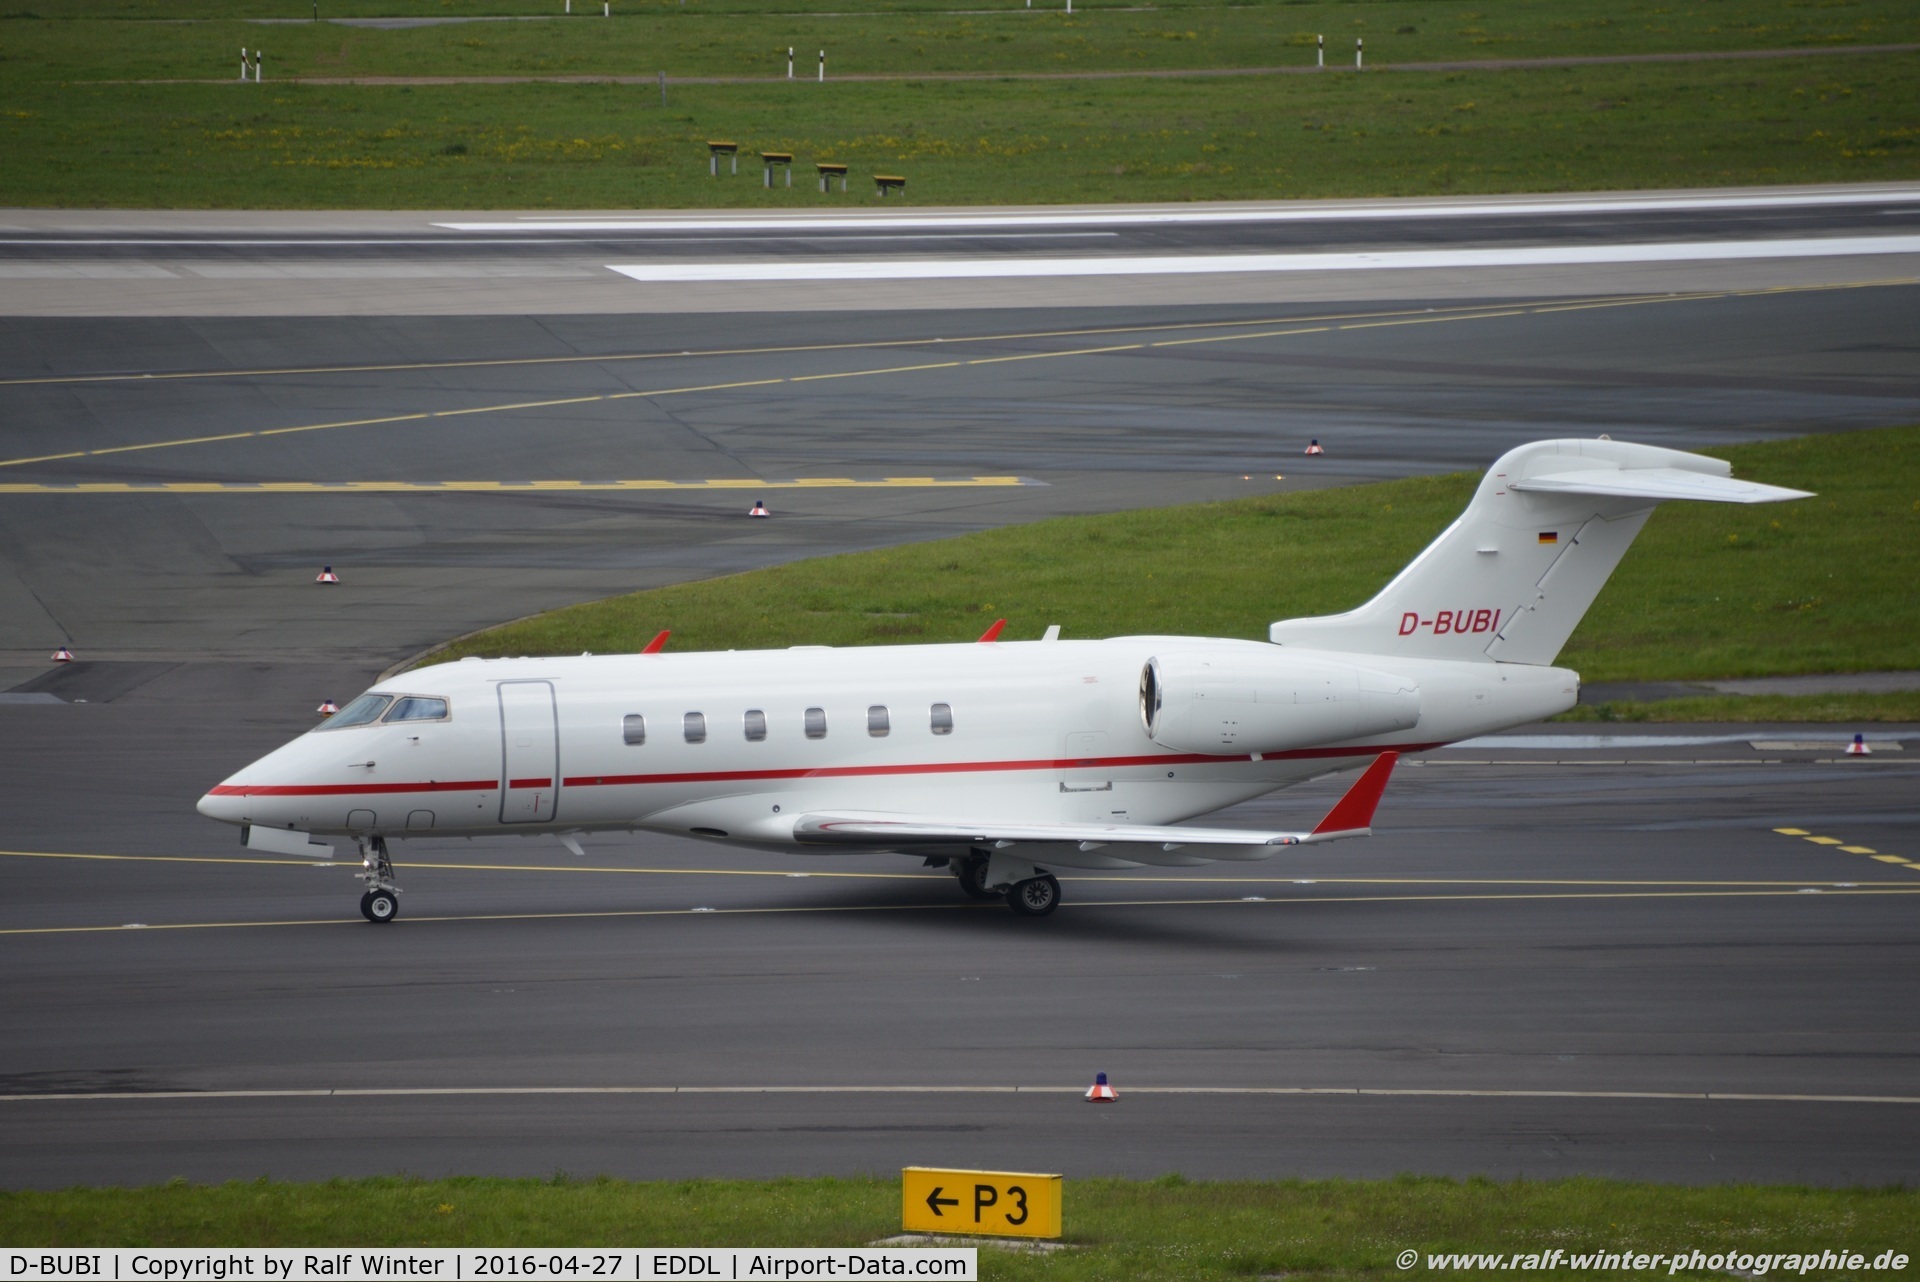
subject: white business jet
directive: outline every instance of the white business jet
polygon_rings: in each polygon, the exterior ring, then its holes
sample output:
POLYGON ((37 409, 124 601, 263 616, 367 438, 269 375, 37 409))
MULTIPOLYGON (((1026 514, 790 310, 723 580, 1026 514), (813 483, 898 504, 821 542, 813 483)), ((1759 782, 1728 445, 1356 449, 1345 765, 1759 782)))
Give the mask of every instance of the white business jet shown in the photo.
POLYGON ((1576 704, 1578 674, 1550 665, 1658 502, 1677 498, 1753 504, 1807 497, 1804 492, 1732 479, 1729 464, 1699 455, 1600 439, 1524 444, 1496 461, 1463 515, 1369 602, 1346 614, 1273 623, 1268 642, 1172 636, 1006 642, 941 645, 465 660, 409 671, 362 695, 319 726, 221 783, 198 802, 201 813, 239 826, 250 850, 331 856, 311 833, 353 837, 364 859, 362 913, 389 922, 399 909, 387 842, 408 836, 551 834, 579 855, 577 833, 646 830, 803 855, 893 851, 950 869, 967 895, 1004 898, 1017 914, 1047 915, 1061 900, 1052 867, 1112 869, 1266 859, 1286 847, 1366 834, 1396 756, 1544 718, 1576 704), (1363 760, 1370 766, 1317 826, 1301 833, 1180 826, 1182 821, 1363 760))

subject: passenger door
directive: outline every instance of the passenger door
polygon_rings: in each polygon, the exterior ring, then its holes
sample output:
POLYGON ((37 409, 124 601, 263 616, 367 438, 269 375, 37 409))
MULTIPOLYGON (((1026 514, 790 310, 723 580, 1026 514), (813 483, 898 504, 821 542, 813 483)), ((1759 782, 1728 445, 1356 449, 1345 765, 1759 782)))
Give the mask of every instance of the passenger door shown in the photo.
POLYGON ((552 683, 544 681, 501 682, 498 689, 501 717, 503 753, 501 823, 546 823, 554 818, 560 781, 555 697, 552 683))

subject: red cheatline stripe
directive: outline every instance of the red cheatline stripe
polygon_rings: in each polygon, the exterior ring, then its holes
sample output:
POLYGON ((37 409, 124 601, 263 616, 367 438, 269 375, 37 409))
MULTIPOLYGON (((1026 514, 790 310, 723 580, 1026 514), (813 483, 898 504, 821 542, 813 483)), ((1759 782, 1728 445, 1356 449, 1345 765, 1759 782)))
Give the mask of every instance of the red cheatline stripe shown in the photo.
POLYGON ((210 790, 210 795, 223 796, 316 796, 494 790, 498 787, 498 781, 490 779, 469 781, 428 781, 401 783, 365 783, 324 785, 220 785, 210 790))
MULTIPOLYGON (((564 787, 614 786, 971 773, 1249 763, 1252 755, 1163 754, 1087 759, 1044 759, 776 769, 566 777, 561 781, 564 787)), ((416 792, 489 790, 499 786, 495 780, 478 781, 319 785, 219 785, 210 795, 253 796, 302 796, 416 792)), ((1322 759, 1373 756, 1383 751, 1378 746, 1304 749, 1262 754, 1262 760, 1322 759)), ((1444 746, 1437 743, 1398 745, 1393 751, 1422 751, 1444 746)), ((551 779, 511 780, 513 787, 547 787, 551 779)))

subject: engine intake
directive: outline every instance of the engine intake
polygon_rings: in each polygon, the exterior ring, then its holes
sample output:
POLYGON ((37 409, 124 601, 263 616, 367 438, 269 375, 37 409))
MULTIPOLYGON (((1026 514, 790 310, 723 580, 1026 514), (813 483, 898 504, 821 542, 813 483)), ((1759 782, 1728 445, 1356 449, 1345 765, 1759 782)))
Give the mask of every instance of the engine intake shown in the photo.
POLYGON ((1224 651, 1173 652, 1150 658, 1142 671, 1140 687, 1141 716, 1148 736, 1157 744, 1176 751, 1220 755, 1278 752, 1411 729, 1420 719, 1420 691, 1411 679, 1356 665, 1300 659, 1277 651, 1271 654, 1224 651))

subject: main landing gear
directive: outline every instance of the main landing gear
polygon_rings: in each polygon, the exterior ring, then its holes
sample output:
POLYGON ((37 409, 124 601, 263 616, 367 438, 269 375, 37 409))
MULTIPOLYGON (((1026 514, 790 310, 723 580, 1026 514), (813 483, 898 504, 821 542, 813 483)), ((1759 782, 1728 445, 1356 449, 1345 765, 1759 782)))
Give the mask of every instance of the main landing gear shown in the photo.
POLYGON ((380 924, 392 921, 398 914, 398 895, 400 891, 393 881, 394 873, 384 836, 374 835, 359 839, 365 871, 357 876, 368 886, 360 901, 360 911, 371 923, 380 924))
POLYGON ((950 866, 961 889, 968 897, 981 900, 1003 898, 1015 915, 1037 917, 1050 915, 1061 901, 1061 889, 1058 880, 1049 873, 1037 870, 1039 875, 991 890, 984 884, 990 860, 988 854, 976 850, 966 857, 951 859, 950 866))

